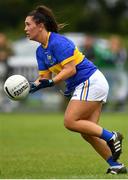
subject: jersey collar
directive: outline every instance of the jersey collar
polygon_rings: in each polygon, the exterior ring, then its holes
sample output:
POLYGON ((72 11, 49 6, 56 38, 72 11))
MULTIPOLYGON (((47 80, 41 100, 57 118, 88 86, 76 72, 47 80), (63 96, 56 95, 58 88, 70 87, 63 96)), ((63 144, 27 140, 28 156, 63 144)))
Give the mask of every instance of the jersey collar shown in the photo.
POLYGON ((49 38, 51 34, 51 32, 48 32, 47 41, 45 45, 42 44, 43 48, 47 48, 48 47, 49 39, 49 38))

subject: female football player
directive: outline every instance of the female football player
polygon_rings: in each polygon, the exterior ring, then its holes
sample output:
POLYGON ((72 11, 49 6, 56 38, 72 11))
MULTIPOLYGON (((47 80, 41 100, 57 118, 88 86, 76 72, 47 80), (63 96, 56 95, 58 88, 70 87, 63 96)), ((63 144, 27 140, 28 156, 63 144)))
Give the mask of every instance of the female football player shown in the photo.
POLYGON ((66 83, 66 87, 65 96, 72 95, 66 110, 64 120, 64 124, 66 128, 72 131, 80 133, 83 138, 92 145, 95 150, 103 157, 110 166, 107 172, 112 174, 127 173, 127 170, 125 166, 117 161, 121 153, 122 149, 122 142, 123 136, 118 132, 111 132, 105 129, 98 125, 102 107, 102 103, 106 101, 109 89, 108 84, 103 74, 98 70, 96 66, 87 59, 78 49, 71 40, 68 39, 64 36, 58 33, 63 24, 57 24, 57 23, 52 10, 45 6, 39 6, 28 14, 25 20, 25 31, 28 38, 35 41, 41 43, 37 49, 36 54, 39 72, 39 76, 36 81, 31 84, 31 88, 30 93, 33 93, 42 88, 51 87, 63 81, 67 82, 66 83), (56 74, 53 78, 52 73, 56 74))

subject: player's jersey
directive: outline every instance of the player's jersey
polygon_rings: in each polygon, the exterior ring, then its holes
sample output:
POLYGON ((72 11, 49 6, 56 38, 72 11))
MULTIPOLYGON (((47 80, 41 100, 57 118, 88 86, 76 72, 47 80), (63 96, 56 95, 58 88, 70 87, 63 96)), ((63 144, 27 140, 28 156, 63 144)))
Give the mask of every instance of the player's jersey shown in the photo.
POLYGON ((54 73, 57 74, 60 72, 65 64, 71 61, 74 61, 76 66, 76 74, 69 78, 65 81, 66 83, 67 88, 69 91, 73 91, 77 85, 78 85, 89 78, 96 70, 97 69, 95 65, 86 58, 85 57, 77 48, 72 41, 68 39, 64 36, 57 33, 51 32, 50 31, 48 41, 46 46, 44 48, 41 44, 37 49, 36 54, 38 64, 39 74, 42 75, 49 71, 54 73))

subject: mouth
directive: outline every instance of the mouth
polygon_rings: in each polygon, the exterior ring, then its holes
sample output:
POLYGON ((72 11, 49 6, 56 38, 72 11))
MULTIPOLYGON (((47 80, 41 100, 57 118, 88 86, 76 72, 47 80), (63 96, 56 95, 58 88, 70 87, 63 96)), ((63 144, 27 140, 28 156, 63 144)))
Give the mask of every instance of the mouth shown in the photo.
POLYGON ((30 37, 30 34, 28 33, 25 34, 27 35, 25 36, 30 37))

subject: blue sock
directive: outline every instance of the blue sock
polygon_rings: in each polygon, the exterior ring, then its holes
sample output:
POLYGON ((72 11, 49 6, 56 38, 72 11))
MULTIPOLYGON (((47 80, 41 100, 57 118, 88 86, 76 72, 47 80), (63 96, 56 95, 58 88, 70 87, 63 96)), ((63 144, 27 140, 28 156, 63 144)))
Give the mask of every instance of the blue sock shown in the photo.
POLYGON ((103 139, 107 142, 112 138, 113 134, 113 133, 105 129, 103 129, 102 133, 100 138, 103 139))
POLYGON ((114 161, 113 162, 113 157, 112 156, 108 158, 107 163, 111 166, 118 166, 122 164, 114 161))

